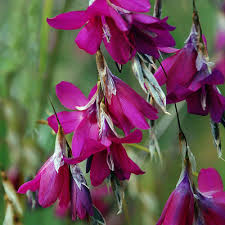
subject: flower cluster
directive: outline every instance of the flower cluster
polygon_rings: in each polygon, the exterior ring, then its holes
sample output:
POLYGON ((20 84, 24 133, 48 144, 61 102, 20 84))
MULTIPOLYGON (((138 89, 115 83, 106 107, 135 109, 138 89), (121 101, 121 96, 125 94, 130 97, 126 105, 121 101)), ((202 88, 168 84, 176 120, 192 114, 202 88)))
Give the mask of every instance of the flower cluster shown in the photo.
POLYGON ((185 168, 178 183, 176 189, 172 193, 169 198, 165 206, 157 225, 165 224, 170 225, 192 225, 193 223, 197 225, 220 225, 225 224, 225 217, 224 213, 225 207, 224 195, 223 186, 222 180, 219 174, 215 169, 211 168, 205 169, 201 169, 198 178, 198 189, 196 189, 192 182, 191 175, 188 170, 188 168, 185 168))
MULTIPOLYGON (((93 186, 99 186, 106 180, 111 181, 112 190, 114 185, 130 179, 131 174, 140 175, 145 173, 127 154, 124 144, 142 142, 142 130, 150 129, 150 125, 158 118, 158 109, 167 114, 166 105, 186 100, 188 108, 188 112, 204 116, 209 114, 215 126, 214 133, 215 142, 218 141, 217 123, 225 123, 225 98, 220 92, 217 86, 225 82, 223 61, 213 69, 208 57, 206 40, 202 32, 196 8, 194 9, 193 24, 190 35, 182 49, 174 49, 175 42, 170 32, 176 28, 167 24, 167 18, 161 19, 143 13, 148 12, 150 8, 149 0, 90 0, 86 10, 66 12, 55 17, 47 19, 48 24, 55 29, 72 30, 82 28, 77 36, 75 41, 78 47, 90 54, 96 54, 96 62, 98 73, 98 80, 96 84, 91 90, 87 98, 80 89, 71 83, 63 81, 56 85, 56 94, 59 100, 66 110, 52 115, 47 120, 48 125, 57 133, 54 153, 41 168, 33 180, 27 182, 20 187, 18 192, 23 194, 29 191, 37 192, 39 204, 43 207, 48 207, 57 201, 57 214, 64 215, 69 208, 73 219, 95 219, 96 214, 100 215, 94 206, 87 183, 78 164, 86 160, 86 172, 90 174, 90 181, 93 186), (124 64, 133 58, 133 69, 143 90, 148 94, 149 103, 124 82, 111 72, 101 51, 100 46, 102 42, 113 60, 118 64, 124 64), (155 60, 160 58, 161 52, 175 54, 162 61, 161 67, 156 71, 155 66, 155 60), (70 147, 64 135, 73 134, 72 143, 70 147), (166 84, 167 92, 167 97, 159 86, 166 84)), ((186 138, 185 139, 187 149, 182 173, 176 188, 168 200, 157 225, 190 225, 194 223, 198 225, 225 224, 225 218, 224 213, 225 207, 222 181, 218 173, 213 169, 201 170, 198 179, 198 189, 196 189, 192 178, 191 165, 189 161, 189 150, 186 138)), ((217 36, 218 41, 217 48, 221 48, 221 40, 225 33, 221 32, 217 36)), ((177 113, 180 134, 184 136, 180 124, 179 117, 177 113)), ((156 138, 153 131, 150 136, 156 138)), ((122 202, 121 195, 118 200, 122 202)))
POLYGON ((125 64, 134 56, 136 52, 144 53, 159 58, 159 51, 168 51, 169 47, 176 45, 174 40, 169 32, 175 29, 175 28, 167 24, 167 17, 161 20, 157 18, 144 14, 139 13, 142 12, 146 12, 151 8, 148 0, 141 1, 133 0, 128 1, 120 0, 95 0, 90 2, 89 7, 83 11, 73 11, 61 14, 55 17, 56 18, 47 19, 48 24, 56 29, 71 30, 82 28, 75 41, 80 48, 85 50, 88 54, 95 54, 100 47, 102 40, 108 52, 115 61, 120 64, 125 64))
POLYGON ((200 42, 198 33, 195 25, 194 24, 184 47, 176 52, 173 56, 169 57, 162 62, 162 67, 159 68, 155 74, 155 76, 160 85, 166 84, 167 90, 167 103, 170 104, 186 100, 189 113, 201 115, 208 115, 209 113, 213 121, 217 123, 221 122, 225 108, 225 97, 221 95, 217 85, 224 84, 225 79, 222 73, 216 68, 211 71, 210 66, 212 65, 208 60, 205 37, 202 35, 202 42, 200 42))

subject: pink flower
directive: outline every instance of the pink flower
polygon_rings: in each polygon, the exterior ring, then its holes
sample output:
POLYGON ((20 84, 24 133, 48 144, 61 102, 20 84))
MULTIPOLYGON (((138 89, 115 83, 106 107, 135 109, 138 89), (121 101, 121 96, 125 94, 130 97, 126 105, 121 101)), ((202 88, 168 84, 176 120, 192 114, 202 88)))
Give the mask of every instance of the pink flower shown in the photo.
POLYGON ((220 71, 214 69, 211 73, 207 60, 197 50, 197 45, 196 41, 197 35, 193 30, 188 39, 186 44, 183 49, 177 51, 175 55, 166 59, 162 63, 167 75, 165 75, 161 66, 156 73, 155 76, 161 86, 166 82, 167 92, 167 103, 169 104, 179 102, 185 100, 187 101, 188 108, 188 112, 194 114, 203 115, 207 115, 210 113, 211 117, 214 122, 221 122, 222 116, 225 109, 225 97, 221 95, 217 87, 217 85, 224 83, 224 78, 220 71))
POLYGON ((59 129, 56 140, 55 151, 53 155, 48 159, 38 172, 34 179, 30 181, 25 183, 19 188, 18 193, 25 194, 29 189, 33 192, 38 190, 38 200, 39 204, 43 207, 48 207, 54 203, 59 198, 59 204, 63 207, 68 205, 69 201, 69 174, 68 165, 64 164, 63 157, 64 152, 66 148, 65 142, 62 135, 63 135, 62 130, 59 129))
POLYGON ((216 170, 212 168, 207 168, 209 169, 201 169, 198 179, 198 185, 199 191, 197 195, 198 206, 200 210, 200 219, 196 218, 204 225, 218 225, 225 224, 225 193, 223 190, 223 183, 221 178, 219 174, 216 170))
MULTIPOLYGON (((125 150, 121 143, 137 143, 141 141, 142 137, 142 133, 138 130, 136 130, 127 136, 123 138, 116 137, 112 130, 110 128, 105 120, 105 125, 103 133, 104 143, 109 144, 105 148, 100 151, 96 152, 92 146, 85 148, 83 148, 78 156, 76 153, 76 157, 68 159, 67 158, 63 159, 70 164, 78 163, 90 157, 91 157, 91 161, 89 166, 90 168, 90 176, 91 182, 93 186, 98 186, 109 176, 111 172, 114 172, 118 179, 123 180, 130 178, 131 173, 138 175, 144 173, 128 156, 125 150)), ((85 142, 89 142, 88 138, 85 142)), ((79 139, 79 136, 76 137, 79 139)))
MULTIPOLYGON (((74 132, 72 143, 73 156, 75 157, 79 156, 82 149, 92 148, 93 154, 106 148, 105 147, 110 145, 110 143, 104 142, 104 138, 99 139, 100 125, 101 118, 97 118, 101 115, 103 117, 107 117, 109 124, 113 123, 120 128, 122 128, 126 134, 133 128, 147 129, 150 127, 146 121, 146 117, 153 120, 157 118, 156 110, 140 96, 121 80, 112 75, 111 80, 113 87, 111 87, 114 93, 108 93, 106 98, 107 102, 106 103, 108 112, 104 114, 104 110, 100 113, 99 99, 97 98, 99 90, 95 87, 92 90, 89 96, 89 100, 85 97, 79 89, 72 84, 64 81, 60 83, 56 86, 56 94, 62 104, 67 108, 71 110, 77 110, 69 112, 64 111, 57 114, 64 130, 66 134, 74 132)), ((47 119, 49 124, 57 133, 57 121, 54 115, 47 119)))
POLYGON ((57 29, 70 30, 77 29, 85 25, 78 35, 75 41, 80 48, 83 49, 90 54, 95 54, 100 47, 102 40, 108 52, 115 61, 121 64, 125 64, 135 55, 136 51, 140 51, 142 53, 146 53, 157 58, 159 57, 159 50, 164 50, 176 44, 169 31, 176 29, 166 23, 167 18, 161 20, 147 15, 132 13, 133 12, 146 11, 149 7, 148 1, 121 1, 96 0, 84 11, 74 11, 58 15, 55 18, 47 19, 49 25, 57 29))
POLYGON ((173 27, 167 24, 167 19, 169 18, 165 18, 161 20, 157 18, 148 15, 140 14, 124 14, 124 16, 123 16, 128 23, 130 27, 128 36, 131 42, 135 47, 136 51, 140 53, 147 54, 154 57, 155 58, 159 58, 160 54, 159 51, 166 52, 168 52, 169 48, 175 45, 175 42, 173 38, 169 32, 175 29, 175 27, 173 27))
POLYGON ((121 80, 112 74, 110 70, 107 67, 107 74, 106 74, 108 82, 107 87, 111 85, 111 89, 114 90, 114 93, 104 93, 107 97, 108 105, 108 110, 115 124, 120 128, 127 134, 129 133, 131 129, 135 128, 144 129, 149 129, 149 125, 146 120, 147 117, 150 120, 155 120, 158 118, 157 111, 153 106, 146 102, 144 98, 139 95, 125 83, 121 80))
MULTIPOLYGON (((121 16, 117 9, 110 4, 105 0, 96 0, 84 11, 73 11, 61 14, 51 19, 47 19, 48 24, 56 29, 71 30, 78 29, 85 25, 81 30, 78 35, 75 41, 80 48, 85 50, 88 54, 95 54, 100 47, 101 42, 103 41, 108 51, 114 60, 119 63, 123 64, 127 62, 132 56, 134 51, 131 44, 127 41, 125 35, 122 33, 128 30, 127 25, 121 16)), ((137 9, 135 5, 136 1, 135 0, 133 5, 131 0, 127 6, 130 8, 137 9)), ((122 1, 118 1, 119 5, 125 5, 129 1, 124 2, 122 1)))
POLYGON ((194 198, 190 184, 189 178, 187 172, 185 172, 183 179, 179 182, 176 188, 171 194, 165 206, 157 225, 191 225, 193 224, 194 210, 194 198))
POLYGON ((64 205, 57 204, 56 209, 56 215, 60 217, 65 217, 69 211, 72 215, 72 220, 77 220, 75 219, 79 218, 83 220, 89 216, 93 216, 93 208, 91 195, 85 179, 78 165, 71 165, 69 166, 70 170, 70 186, 69 195, 70 197, 69 202, 66 206, 64 205))

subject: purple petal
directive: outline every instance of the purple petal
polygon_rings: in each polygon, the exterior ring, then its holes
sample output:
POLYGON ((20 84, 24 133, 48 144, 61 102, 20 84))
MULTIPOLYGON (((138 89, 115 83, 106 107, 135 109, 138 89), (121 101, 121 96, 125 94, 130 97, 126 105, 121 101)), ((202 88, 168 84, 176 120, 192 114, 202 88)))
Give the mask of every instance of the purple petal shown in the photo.
POLYGON ((213 168, 209 168, 207 169, 201 169, 199 173, 198 180, 198 187, 201 193, 205 194, 203 195, 208 195, 210 196, 217 192, 222 192, 223 190, 223 183, 221 177, 217 171, 213 168))
POLYGON ((77 37, 75 40, 75 41, 79 48, 84 50, 88 53, 91 54, 95 54, 100 47, 100 46, 102 39, 103 34, 102 31, 102 25, 100 20, 99 19, 95 19, 88 22, 81 30, 77 36, 77 37))
POLYGON ((130 159, 127 154, 126 151, 122 145, 123 144, 117 144, 113 143, 111 147, 111 151, 112 153, 113 159, 115 166, 115 171, 120 180, 129 179, 131 173, 138 175, 146 173, 140 169, 139 166, 130 159))
POLYGON ((221 120, 222 116, 225 111, 225 97, 221 95, 218 91, 216 87, 209 87, 208 94, 208 98, 209 110, 211 117, 213 121, 219 123, 221 120))
POLYGON ((134 131, 128 135, 122 138, 118 138, 114 136, 115 137, 110 137, 110 139, 112 142, 119 143, 137 143, 141 142, 142 138, 142 132, 140 130, 136 130, 134 131))
POLYGON ((207 109, 203 110, 201 102, 201 90, 197 92, 195 92, 195 93, 191 95, 186 99, 187 103, 188 112, 192 114, 195 114, 204 116, 208 114, 209 110, 206 104, 206 108, 207 109))
POLYGON ((51 205, 56 201, 62 190, 62 186, 64 182, 63 174, 61 171, 63 170, 61 166, 58 173, 57 173, 54 166, 53 161, 52 162, 46 170, 41 174, 40 185, 38 196, 38 201, 41 206, 45 208, 45 207, 49 207, 51 205))
POLYGON ((104 180, 104 179, 110 175, 110 170, 107 164, 106 159, 107 155, 107 151, 103 151, 94 155, 93 158, 91 166, 90 175, 91 183, 93 186, 97 186, 101 184, 104 180))
POLYGON ((119 6, 120 7, 129 11, 134 12, 148 12, 151 6, 150 5, 149 0, 141 0, 143 1, 137 0, 111 0, 112 3, 119 6))
POLYGON ((107 28, 109 33, 109 37, 106 36, 108 35, 104 35, 103 38, 104 43, 107 50, 111 56, 116 62, 120 64, 124 64, 128 62, 134 54, 135 50, 127 37, 125 32, 120 31, 115 25, 115 24, 112 19, 108 19, 106 20, 107 24, 108 28, 107 28))
POLYGON ((63 81, 56 85, 56 94, 62 105, 69 109, 74 110, 76 106, 83 106, 87 104, 88 103, 88 99, 83 95, 84 94, 80 91, 81 90, 71 83, 69 82, 63 81))
POLYGON ((68 166, 67 165, 60 168, 60 173, 62 173, 63 179, 63 185, 61 191, 61 193, 59 197, 59 207, 62 208, 68 208, 68 207, 70 200, 70 178, 68 166))
POLYGON ((29 190, 33 192, 37 190, 38 189, 39 189, 40 180, 41 176, 39 173, 34 179, 25 183, 19 187, 18 192, 18 193, 23 194, 24 194, 29 190))
POLYGON ((56 29, 69 30, 79 29, 81 27, 87 22, 88 18, 85 11, 70 11, 72 12, 67 12, 59 15, 53 18, 47 18, 47 21, 50 26, 56 29))
MULTIPOLYGON (((57 116, 59 120, 65 134, 68 134, 74 131, 80 123, 82 120, 84 115, 83 112, 79 111, 73 111, 71 112, 67 111, 63 111, 59 113, 57 113, 57 116)), ((48 120, 48 124, 57 134, 58 128, 58 122, 55 115, 51 115, 47 120, 48 120)))

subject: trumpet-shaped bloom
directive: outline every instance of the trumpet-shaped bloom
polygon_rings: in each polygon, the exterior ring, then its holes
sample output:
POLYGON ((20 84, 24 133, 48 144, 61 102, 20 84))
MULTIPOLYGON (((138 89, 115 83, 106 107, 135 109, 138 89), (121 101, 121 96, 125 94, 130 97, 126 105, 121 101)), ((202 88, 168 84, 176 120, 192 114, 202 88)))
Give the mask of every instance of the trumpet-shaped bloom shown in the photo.
POLYGON ((187 173, 186 173, 180 183, 178 184, 176 188, 171 194, 165 206, 161 216, 157 224, 158 225, 191 225, 193 224, 194 210, 194 198, 190 184, 189 178, 187 173))
MULTIPOLYGON (((103 41, 108 51, 114 60, 122 64, 126 63, 130 59, 134 53, 134 50, 131 45, 126 39, 125 35, 122 33, 128 30, 127 25, 121 16, 117 9, 116 9, 110 4, 105 0, 96 0, 84 11, 74 11, 61 14, 51 19, 47 19, 48 24, 56 29, 71 30, 78 29, 84 26, 79 33, 75 41, 79 47, 84 50, 90 54, 95 54, 100 47, 101 42, 103 41)), ((121 3, 123 1, 118 1, 121 3)))
POLYGON ((129 33, 129 37, 131 42, 135 47, 136 51, 145 54, 147 54, 154 57, 155 58, 159 58, 160 54, 160 51, 165 52, 170 52, 168 47, 172 47, 176 44, 173 38, 170 33, 170 31, 174 30, 176 28, 167 24, 167 18, 161 19, 163 20, 148 15, 140 14, 133 14, 131 15, 124 15, 125 20, 130 22, 127 23, 130 25, 129 33))
POLYGON ((139 168, 139 166, 132 161, 128 156, 125 150, 121 143, 137 143, 141 141, 142 137, 142 133, 138 130, 136 130, 128 135, 122 138, 116 137, 115 135, 108 125, 106 121, 105 122, 104 135, 105 143, 109 143, 109 146, 106 146, 102 151, 96 152, 92 147, 88 148, 83 148, 79 156, 75 158, 67 159, 68 158, 63 159, 70 164, 78 163, 92 156, 92 159, 90 167, 90 176, 91 182, 93 186, 97 186, 101 184, 104 180, 106 178, 110 175, 111 171, 114 171, 115 175, 121 180, 125 180, 130 178, 131 172, 137 175, 145 173, 139 168))
POLYGON ((207 225, 218 225, 225 224, 225 193, 223 190, 223 183, 221 178, 219 174, 216 170, 212 168, 207 168, 209 169, 202 169, 199 174, 198 181, 198 185, 199 191, 197 195, 198 206, 200 210, 200 214, 202 218, 202 224, 207 225))
MULTIPOLYGON (((97 115, 99 106, 96 105, 97 91, 96 87, 93 88, 88 99, 84 96, 80 90, 72 84, 68 82, 61 82, 56 87, 56 94, 62 104, 67 108, 75 111, 68 112, 64 111, 57 114, 61 124, 66 134, 74 132, 72 143, 73 156, 75 157, 79 156, 82 149, 89 148, 93 149, 93 153, 100 151, 111 144, 110 142, 103 138, 99 139, 99 126, 98 121, 101 121, 101 117, 97 119, 97 115)), ((122 81, 114 76, 112 76, 114 94, 112 93, 111 97, 107 97, 108 101, 108 112, 111 117, 114 124, 123 129, 126 134, 133 128, 147 129, 150 127, 146 121, 146 118, 153 120, 157 118, 157 111, 138 94, 122 81)), ((57 122, 55 114, 47 119, 49 124, 57 133, 57 122)))
POLYGON ((69 202, 69 174, 68 165, 64 164, 63 157, 64 152, 66 148, 65 143, 60 128, 56 140, 55 151, 53 155, 48 159, 38 172, 34 179, 30 181, 25 183, 19 188, 18 193, 25 194, 29 190, 33 191, 33 192, 38 190, 38 200, 39 204, 43 207, 48 207, 54 203, 59 198, 59 205, 63 207, 67 206, 69 202))
POLYGON ((175 45, 175 42, 169 32, 175 28, 170 26, 166 22, 166 18, 162 20, 149 16, 130 12, 146 11, 150 7, 147 0, 143 1, 129 1, 115 0, 111 1, 105 0, 96 0, 84 11, 74 11, 61 14, 55 17, 56 18, 47 19, 48 24, 56 29, 71 30, 77 29, 83 27, 79 33, 75 41, 80 48, 85 50, 88 54, 95 54, 100 47, 102 40, 108 52, 115 61, 121 64, 125 64, 135 55, 136 51, 149 54, 157 58, 159 57, 159 51, 175 45))
POLYGON ((192 32, 184 48, 176 52, 176 54, 168 58, 162 62, 163 67, 166 72, 165 75, 162 67, 157 71, 155 75, 160 85, 166 83, 167 91, 167 103, 171 104, 185 100, 187 101, 188 108, 188 112, 194 114, 203 115, 207 115, 210 113, 211 117, 214 122, 221 122, 222 116, 225 109, 225 97, 221 95, 216 85, 223 84, 224 82, 224 78, 220 71, 215 69, 211 73, 209 70, 207 61, 197 52, 196 45, 196 33, 192 32))

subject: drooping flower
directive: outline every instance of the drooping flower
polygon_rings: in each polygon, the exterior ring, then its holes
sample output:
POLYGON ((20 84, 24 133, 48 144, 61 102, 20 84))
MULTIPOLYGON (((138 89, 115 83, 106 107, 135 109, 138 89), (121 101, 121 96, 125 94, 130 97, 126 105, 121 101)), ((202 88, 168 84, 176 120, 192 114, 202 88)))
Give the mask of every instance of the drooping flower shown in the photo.
POLYGON ((48 24, 56 29, 71 30, 80 28, 85 25, 79 33, 75 41, 80 48, 83 49, 90 54, 95 54, 100 47, 102 40, 108 52, 115 61, 120 64, 125 64, 135 55, 136 51, 149 54, 159 59, 159 50, 166 51, 171 47, 175 45, 175 42, 169 32, 175 28, 166 23, 167 18, 162 20, 146 15, 138 14, 132 12, 144 11, 148 8, 147 0, 141 3, 141 1, 121 1, 96 0, 84 11, 74 11, 61 14, 51 19, 47 19, 48 24))
POLYGON ((141 14, 125 14, 123 16, 128 23, 130 28, 128 36, 130 41, 135 47, 136 51, 143 54, 147 54, 155 58, 159 58, 160 54, 160 51, 165 52, 171 52, 170 46, 172 48, 175 44, 174 40, 170 33, 170 32, 176 28, 167 24, 167 18, 161 19, 156 18, 152 16, 141 14))
MULTIPOLYGON (((122 138, 118 137, 110 127, 110 126, 105 118, 103 123, 102 133, 100 134, 103 141, 106 145, 105 148, 100 151, 96 152, 96 150, 91 146, 87 146, 86 148, 82 148, 79 154, 75 148, 73 156, 76 158, 63 159, 68 163, 72 164, 81 162, 87 158, 91 157, 91 161, 89 166, 90 168, 90 176, 91 182, 93 186, 98 186, 109 176, 111 172, 114 172, 118 179, 123 180, 128 180, 132 172, 137 175, 145 173, 139 168, 139 166, 132 161, 128 156, 125 150, 121 143, 137 143, 141 141, 142 137, 142 133, 138 130, 136 130, 128 135, 122 138)), ((80 139, 79 134, 77 134, 77 139, 80 139)), ((86 137, 86 142, 90 142, 86 137)))
POLYGON ((194 198, 189 178, 187 171, 185 171, 181 180, 178 184, 176 188, 171 194, 166 204, 159 220, 156 225, 191 225, 193 224, 194 212, 194 198))
POLYGON ((188 108, 188 112, 191 113, 201 115, 208 115, 210 112, 211 117, 214 122, 221 122, 222 116, 225 109, 225 97, 221 95, 216 85, 223 84, 224 82, 224 78, 220 71, 215 69, 211 72, 209 68, 210 64, 202 53, 198 51, 197 46, 197 33, 193 29, 190 35, 184 48, 176 52, 176 54, 168 58, 162 62, 163 67, 167 74, 164 74, 163 68, 159 68, 155 75, 160 85, 166 83, 167 91, 167 103, 169 104, 179 102, 185 100, 187 101, 188 108))
POLYGON ((89 189, 88 189, 86 181, 78 165, 70 165, 71 179, 71 203, 72 219, 75 220, 78 216, 81 220, 87 218, 87 216, 93 216, 93 208, 92 201, 89 189))
POLYGON ((60 128, 57 134, 54 154, 48 159, 38 172, 34 179, 30 181, 25 183, 19 188, 18 193, 25 194, 29 190, 33 192, 38 190, 38 200, 39 204, 43 207, 48 207, 54 203, 59 198, 59 203, 62 207, 68 205, 69 201, 69 173, 68 166, 64 163, 63 159, 63 155, 65 154, 66 147, 66 143, 64 138, 62 129, 60 128))
MULTIPOLYGON (((104 139, 99 140, 100 124, 101 119, 100 116, 100 112, 99 98, 100 85, 98 88, 94 87, 90 93, 89 100, 83 95, 79 89, 72 84, 67 82, 61 82, 56 87, 56 93, 61 103, 67 108, 71 110, 77 110, 69 112, 64 111, 57 114, 64 130, 66 134, 74 132, 72 143, 73 156, 76 157, 80 155, 82 148, 91 148, 96 152, 103 150, 105 147, 110 145, 110 143, 104 143, 104 139)), ((144 118, 148 118, 153 120, 157 118, 157 111, 140 96, 121 80, 113 76, 112 81, 114 95, 112 92, 110 97, 105 97, 108 101, 106 102, 107 108, 107 113, 101 115, 106 116, 110 124, 114 123, 118 127, 123 129, 126 134, 133 128, 147 129, 150 127, 144 118), (110 117, 112 117, 112 121, 110 121, 110 117), (108 112, 109 116, 107 116, 108 112)), ((55 114, 47 119, 49 124, 57 133, 57 122, 55 114)))
POLYGON ((134 128, 144 129, 148 129, 149 125, 146 120, 146 118, 150 120, 154 120, 158 118, 157 111, 153 106, 148 103, 125 83, 117 77, 110 71, 102 54, 99 50, 96 55, 96 59, 102 90, 103 88, 103 93, 106 99, 107 110, 109 114, 112 119, 114 124, 123 130, 125 134, 129 134, 130 130, 134 128))
MULTIPOLYGON (((207 168, 209 169, 201 169, 198 179, 198 186, 199 192, 197 192, 197 196, 196 197, 198 204, 202 225, 218 225, 225 224, 225 193, 223 189, 223 183, 221 178, 219 174, 216 170, 212 168, 207 168)), ((196 218, 197 221, 200 218, 196 218)))
MULTIPOLYGON (((100 47, 102 41, 103 41, 108 51, 114 60, 119 63, 122 64, 126 63, 132 56, 134 54, 134 50, 131 44, 127 41, 125 35, 122 33, 128 30, 127 24, 125 22, 118 11, 113 8, 106 0, 96 0, 84 11, 73 11, 61 14, 51 19, 47 19, 48 24, 56 29, 71 30, 78 29, 84 26, 79 33, 75 41, 80 48, 85 50, 88 54, 95 54, 100 47)), ((121 3, 124 1, 118 1, 121 3)), ((135 5, 134 8, 135 11, 135 5)))

